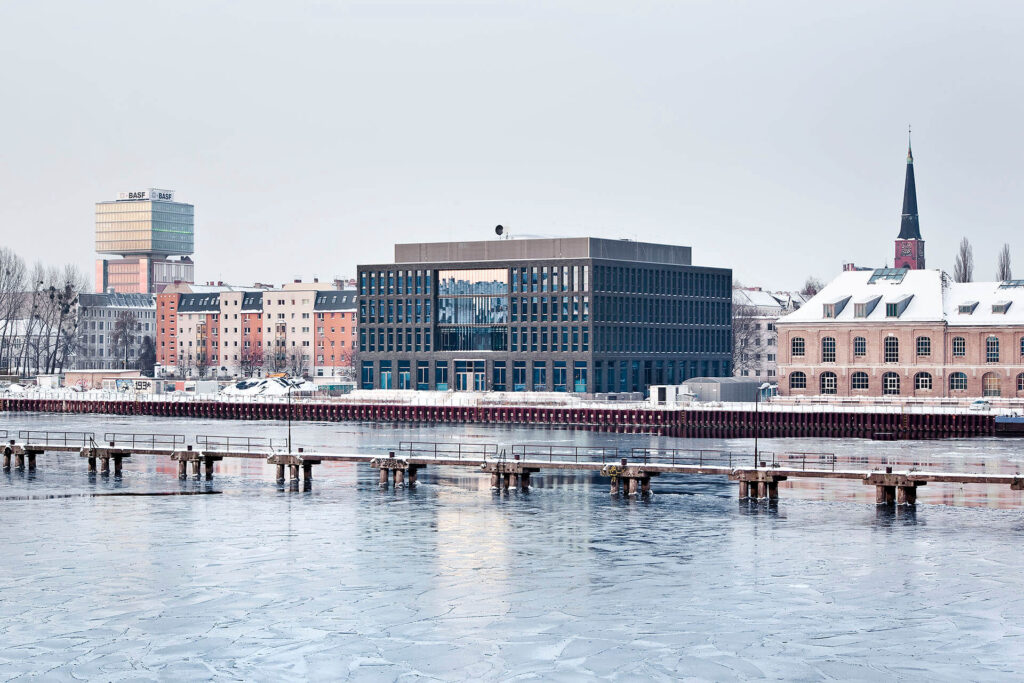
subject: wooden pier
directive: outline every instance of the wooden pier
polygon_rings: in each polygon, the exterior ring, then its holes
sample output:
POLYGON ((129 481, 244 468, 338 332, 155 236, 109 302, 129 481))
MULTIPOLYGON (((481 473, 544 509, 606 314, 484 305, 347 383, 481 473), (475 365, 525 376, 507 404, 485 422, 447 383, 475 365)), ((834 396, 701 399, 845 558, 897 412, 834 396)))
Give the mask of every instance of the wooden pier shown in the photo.
POLYGON ((919 470, 916 466, 895 464, 872 468, 858 463, 846 463, 830 453, 742 454, 689 450, 636 448, 626 453, 614 448, 516 444, 502 451, 497 444, 421 442, 403 442, 385 457, 376 455, 306 452, 300 447, 293 453, 281 452, 274 441, 258 438, 197 436, 195 445, 184 445, 184 436, 152 434, 107 434, 102 446, 89 432, 21 432, 22 442, 11 439, 3 448, 3 470, 36 470, 37 457, 48 452, 77 452, 88 461, 89 476, 96 476, 99 461, 101 476, 110 476, 110 461, 114 461, 113 477, 121 477, 123 460, 135 456, 167 457, 178 463, 178 478, 186 479, 190 462, 193 476, 199 477, 201 466, 207 482, 213 479, 214 463, 230 458, 261 459, 276 467, 278 483, 284 484, 286 468, 293 488, 298 486, 301 472, 305 490, 311 486, 313 467, 328 462, 362 463, 378 471, 380 487, 415 487, 419 471, 427 467, 454 467, 477 471, 490 478, 491 489, 504 492, 511 490, 530 491, 531 475, 544 471, 594 472, 609 479, 612 495, 647 496, 652 492, 652 479, 667 475, 716 476, 737 482, 738 498, 774 501, 779 497, 779 483, 790 479, 853 480, 875 487, 877 504, 916 504, 918 487, 930 484, 982 484, 1007 486, 1012 490, 1024 490, 1022 475, 919 470))

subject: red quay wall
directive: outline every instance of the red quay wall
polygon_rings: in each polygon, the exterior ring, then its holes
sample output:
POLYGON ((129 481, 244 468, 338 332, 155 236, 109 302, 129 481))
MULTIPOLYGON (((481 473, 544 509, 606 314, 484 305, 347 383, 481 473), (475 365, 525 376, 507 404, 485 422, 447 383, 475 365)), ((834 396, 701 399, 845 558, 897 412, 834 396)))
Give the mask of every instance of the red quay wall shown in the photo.
MULTIPOLYGON (((759 437, 840 437, 890 439, 928 439, 996 435, 995 419, 989 414, 912 414, 860 412, 800 412, 733 410, 678 409, 674 410, 600 408, 414 406, 367 403, 320 403, 296 402, 291 405, 292 420, 339 421, 373 421, 419 423, 473 423, 548 426, 604 432, 641 433, 694 438, 752 438, 757 430, 759 437)), ((289 403, 236 403, 217 401, 99 401, 0 397, 0 411, 15 412, 89 413, 247 420, 278 420, 288 418, 289 403)))

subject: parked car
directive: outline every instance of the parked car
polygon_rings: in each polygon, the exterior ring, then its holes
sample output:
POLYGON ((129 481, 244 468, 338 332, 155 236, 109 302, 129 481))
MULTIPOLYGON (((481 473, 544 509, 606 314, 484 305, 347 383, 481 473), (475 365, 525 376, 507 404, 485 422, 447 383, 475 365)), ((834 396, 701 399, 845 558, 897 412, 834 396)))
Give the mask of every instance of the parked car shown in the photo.
POLYGON ((982 399, 978 399, 973 402, 969 405, 969 410, 976 411, 986 411, 991 408, 991 404, 986 400, 982 399))

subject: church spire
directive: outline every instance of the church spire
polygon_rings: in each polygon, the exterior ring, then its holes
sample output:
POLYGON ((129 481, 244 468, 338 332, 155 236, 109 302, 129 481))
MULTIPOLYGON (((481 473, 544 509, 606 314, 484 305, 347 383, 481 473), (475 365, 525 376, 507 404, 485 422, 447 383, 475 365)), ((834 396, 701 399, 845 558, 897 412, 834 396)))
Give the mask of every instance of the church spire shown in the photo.
POLYGON ((898 239, 922 239, 920 234, 913 160, 910 142, 910 131, 908 126, 908 148, 905 187, 901 220, 901 227, 898 239))

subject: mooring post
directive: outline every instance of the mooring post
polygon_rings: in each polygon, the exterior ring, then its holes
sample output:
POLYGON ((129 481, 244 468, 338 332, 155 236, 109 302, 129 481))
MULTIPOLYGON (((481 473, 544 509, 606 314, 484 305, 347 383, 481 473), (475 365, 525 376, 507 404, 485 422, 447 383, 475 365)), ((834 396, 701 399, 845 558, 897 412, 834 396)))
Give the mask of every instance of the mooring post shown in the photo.
POLYGON ((749 498, 749 489, 750 485, 748 481, 741 480, 737 483, 739 484, 738 491, 738 498, 742 500, 749 498))
POLYGON ((122 456, 118 455, 113 456, 114 464, 114 477, 122 477, 122 456))
POLYGON ((405 484, 405 470, 399 468, 395 470, 394 482, 394 486, 396 489, 400 487, 404 488, 405 484))
POLYGON ((530 482, 531 472, 528 471, 524 471, 521 476, 521 490, 524 492, 528 492, 530 488, 530 482))
POLYGON ((183 460, 178 460, 178 475, 179 479, 187 479, 187 461, 183 460))
POLYGON ((198 477, 200 474, 201 464, 199 460, 193 460, 192 463, 192 474, 198 477))
POLYGON ((205 472, 205 478, 207 481, 212 480, 213 476, 213 458, 209 457, 204 458, 205 472))
POLYGON ((109 475, 110 471, 110 459, 109 455, 102 455, 100 459, 101 461, 100 469, 102 475, 109 475))
POLYGON ((389 470, 383 467, 379 471, 379 484, 380 488, 386 489, 388 486, 389 470))
POLYGON ((285 478, 285 466, 282 464, 277 464, 276 467, 276 481, 279 483, 283 483, 285 478))

